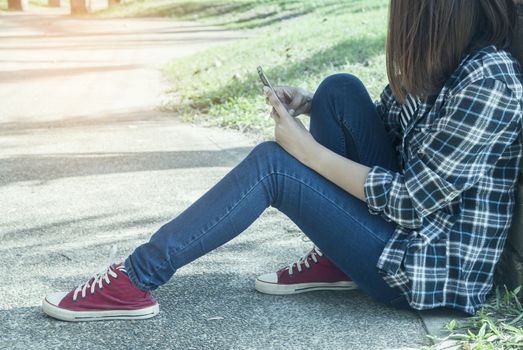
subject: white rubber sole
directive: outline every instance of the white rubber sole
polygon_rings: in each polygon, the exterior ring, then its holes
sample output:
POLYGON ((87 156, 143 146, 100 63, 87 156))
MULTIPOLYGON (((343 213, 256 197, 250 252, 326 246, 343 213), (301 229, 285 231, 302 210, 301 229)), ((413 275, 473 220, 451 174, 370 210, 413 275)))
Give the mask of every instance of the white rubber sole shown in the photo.
POLYGON ((255 289, 262 293, 274 295, 288 295, 316 291, 324 291, 328 290, 332 291, 353 290, 358 288, 356 283, 351 281, 346 281, 331 283, 311 283, 291 284, 287 285, 268 282, 256 279, 255 284, 255 289))
POLYGON ((71 311, 60 308, 50 303, 45 298, 42 303, 42 308, 43 312, 52 317, 60 320, 72 322, 97 321, 120 320, 126 320, 147 319, 156 316, 159 312, 159 305, 157 304, 143 309, 135 310, 120 310, 98 311, 71 311))

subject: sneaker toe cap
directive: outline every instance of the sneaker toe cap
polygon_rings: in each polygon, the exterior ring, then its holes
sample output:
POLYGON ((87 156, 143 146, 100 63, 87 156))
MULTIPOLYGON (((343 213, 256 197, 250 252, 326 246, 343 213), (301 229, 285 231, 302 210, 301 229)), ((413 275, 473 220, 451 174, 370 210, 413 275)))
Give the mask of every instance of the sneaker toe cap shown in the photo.
POLYGON ((264 274, 258 277, 257 280, 261 282, 270 283, 274 283, 274 284, 278 283, 278 278, 277 274, 273 272, 274 273, 270 273, 264 274))
POLYGON ((67 294, 67 292, 57 292, 55 293, 47 294, 45 298, 47 302, 55 306, 58 306, 63 299, 67 294))

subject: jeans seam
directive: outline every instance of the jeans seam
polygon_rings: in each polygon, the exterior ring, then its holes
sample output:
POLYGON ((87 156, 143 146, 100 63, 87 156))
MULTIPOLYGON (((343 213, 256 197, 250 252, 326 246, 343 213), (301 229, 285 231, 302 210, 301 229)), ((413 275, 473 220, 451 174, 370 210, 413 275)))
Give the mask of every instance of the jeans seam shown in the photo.
MULTIPOLYGON (((362 162, 363 162, 360 151, 358 149, 358 144, 360 144, 360 140, 356 140, 356 136, 354 136, 358 134, 354 132, 354 131, 349 122, 347 124, 345 118, 339 117, 338 118, 340 119, 338 119, 342 127, 345 127, 351 136, 353 140, 354 145, 357 156, 361 163, 362 162)), ((347 145, 345 140, 344 138, 344 143, 346 149, 347 145)), ((342 134, 343 136, 343 132, 342 130, 342 134)))
MULTIPOLYGON (((276 175, 285 177, 290 178, 301 183, 302 185, 306 186, 321 196, 337 208, 343 212, 347 215, 374 238, 380 242, 385 243, 387 242, 378 237, 370 230, 352 215, 317 189, 304 182, 300 179, 295 176, 284 173, 274 171, 259 179, 237 202, 237 203, 220 218, 212 226, 199 236, 187 244, 178 252, 182 253, 193 246, 192 245, 196 243, 206 236, 212 229, 230 215, 230 214, 254 189, 268 177, 272 175, 276 175)), ((153 273, 157 271, 162 269, 166 264, 170 262, 170 258, 158 267, 154 269, 153 273)))
POLYGON ((344 124, 342 120, 342 118, 338 117, 337 119, 340 124, 341 130, 340 128, 341 140, 343 145, 343 149, 341 150, 339 150, 345 154, 345 155, 349 155, 347 153, 347 141, 344 133, 342 127, 343 129, 344 124))

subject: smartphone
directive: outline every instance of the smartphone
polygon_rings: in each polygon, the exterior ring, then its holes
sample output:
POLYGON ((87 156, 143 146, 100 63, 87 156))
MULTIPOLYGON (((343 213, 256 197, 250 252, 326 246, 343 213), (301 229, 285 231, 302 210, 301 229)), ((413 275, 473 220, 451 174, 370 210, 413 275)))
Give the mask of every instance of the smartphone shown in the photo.
POLYGON ((261 66, 258 66, 257 69, 259 77, 263 85, 271 89, 274 94, 278 99, 281 103, 281 101, 275 91, 270 82, 264 73, 264 72, 261 66))

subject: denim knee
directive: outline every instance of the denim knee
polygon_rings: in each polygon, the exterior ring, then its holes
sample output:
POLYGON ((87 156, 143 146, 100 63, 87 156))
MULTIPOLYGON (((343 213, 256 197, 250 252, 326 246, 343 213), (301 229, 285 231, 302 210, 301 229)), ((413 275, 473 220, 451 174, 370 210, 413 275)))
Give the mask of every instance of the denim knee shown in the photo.
POLYGON ((252 162, 253 159, 258 172, 267 175, 272 175, 276 173, 287 172, 296 170, 298 168, 305 166, 289 153, 275 141, 265 141, 256 145, 248 156, 252 162))
POLYGON ((339 73, 326 77, 318 87, 314 95, 312 102, 313 107, 316 104, 331 103, 338 97, 349 98, 352 96, 360 95, 362 91, 366 91, 366 88, 359 78, 351 74, 345 73, 339 73))
POLYGON ((279 157, 286 152, 276 141, 265 141, 256 145, 251 151, 249 155, 251 157, 257 157, 263 160, 268 160, 275 159, 275 157, 279 157))

